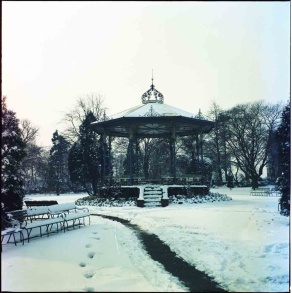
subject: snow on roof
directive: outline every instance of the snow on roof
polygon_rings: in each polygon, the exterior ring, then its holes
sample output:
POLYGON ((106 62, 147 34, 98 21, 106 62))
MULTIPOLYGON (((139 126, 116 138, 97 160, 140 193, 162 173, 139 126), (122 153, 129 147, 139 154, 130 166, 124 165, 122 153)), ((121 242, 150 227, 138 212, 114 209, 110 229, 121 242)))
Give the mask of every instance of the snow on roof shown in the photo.
POLYGON ((183 116, 191 118, 194 118, 195 115, 191 113, 177 108, 166 104, 164 103, 153 102, 151 103, 143 104, 129 109, 116 114, 111 116, 110 118, 114 119, 124 117, 134 117, 153 116, 183 116))

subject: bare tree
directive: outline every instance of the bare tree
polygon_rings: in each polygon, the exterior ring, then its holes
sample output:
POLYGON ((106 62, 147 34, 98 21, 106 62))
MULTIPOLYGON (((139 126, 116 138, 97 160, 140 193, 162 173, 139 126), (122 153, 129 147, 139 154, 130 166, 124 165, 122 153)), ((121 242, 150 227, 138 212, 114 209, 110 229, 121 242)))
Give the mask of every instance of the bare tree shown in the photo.
POLYGON ((48 152, 42 147, 40 147, 33 143, 29 143, 26 148, 26 156, 22 162, 21 168, 23 172, 24 183, 25 191, 26 193, 37 192, 43 192, 46 186, 47 180, 48 156, 48 152))
POLYGON ((228 127, 227 131, 228 135, 227 144, 228 149, 234 159, 233 163, 239 167, 244 173, 247 179, 250 179, 252 183, 252 188, 258 188, 258 180, 263 173, 263 168, 267 165, 268 159, 268 154, 272 143, 271 136, 276 127, 279 120, 282 108, 278 105, 270 105, 260 101, 258 102, 238 105, 225 113, 225 114, 228 119, 228 127))
POLYGON ((217 175, 217 180, 216 184, 220 186, 222 185, 223 179, 222 173, 222 169, 227 164, 223 161, 224 153, 225 155, 225 150, 224 131, 222 132, 223 128, 221 124, 225 122, 221 120, 222 111, 217 103, 213 102, 209 111, 209 118, 215 122, 214 128, 209 134, 209 140, 207 145, 209 150, 210 150, 209 154, 212 159, 213 163, 213 167, 217 175))
POLYGON ((24 120, 20 120, 20 132, 23 142, 24 140, 25 145, 27 145, 34 142, 38 134, 39 129, 38 127, 33 125, 30 120, 26 119, 22 119, 24 120))
POLYGON ((64 117, 62 121, 65 123, 66 127, 62 134, 65 138, 72 142, 75 142, 79 136, 79 127, 85 119, 86 115, 91 111, 98 121, 106 120, 107 119, 105 111, 108 109, 102 105, 104 101, 101 95, 91 94, 82 98, 78 98, 75 106, 69 113, 65 113, 64 117))

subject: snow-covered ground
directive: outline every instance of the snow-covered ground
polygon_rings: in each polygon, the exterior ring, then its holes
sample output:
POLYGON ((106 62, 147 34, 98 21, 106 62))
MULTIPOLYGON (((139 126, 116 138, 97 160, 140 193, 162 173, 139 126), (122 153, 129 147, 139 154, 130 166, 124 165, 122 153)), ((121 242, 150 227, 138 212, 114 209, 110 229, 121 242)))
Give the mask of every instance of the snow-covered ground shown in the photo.
MULTIPOLYGON (((227 291, 239 292, 289 292, 289 219, 278 214, 278 197, 258 197, 249 195, 250 188, 235 188, 231 190, 224 188, 210 190, 229 195, 233 200, 208 203, 192 204, 187 203, 170 205, 166 207, 139 208, 131 206, 123 207, 97 207, 89 206, 90 212, 121 217, 141 226, 145 230, 155 234, 172 248, 171 249, 185 260, 211 276, 227 291)), ((188 291, 177 279, 166 272, 161 265, 149 257, 133 232, 119 223, 98 217, 91 216, 91 225, 63 233, 33 239, 28 243, 16 247, 12 244, 3 246, 2 257, 2 290, 9 291, 188 291)), ((49 195, 28 195, 29 199, 49 199, 56 200, 60 203, 73 202, 87 194, 68 194, 59 196, 49 195)))

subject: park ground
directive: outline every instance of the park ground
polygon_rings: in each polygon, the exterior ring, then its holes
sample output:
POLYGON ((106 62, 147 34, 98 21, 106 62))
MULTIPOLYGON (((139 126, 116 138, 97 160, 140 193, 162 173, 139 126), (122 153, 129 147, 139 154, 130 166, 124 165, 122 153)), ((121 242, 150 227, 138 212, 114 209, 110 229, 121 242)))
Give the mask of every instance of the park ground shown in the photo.
MULTIPOLYGON (((113 216, 130 221, 130 223, 139 225, 143 230, 156 235, 180 257, 211 277, 226 291, 237 292, 289 292, 290 278, 290 245, 289 232, 290 218, 279 215, 278 208, 278 197, 250 196, 250 188, 238 188, 230 189, 223 187, 210 190, 232 197, 231 201, 220 201, 192 204, 185 202, 162 207, 138 208, 134 206, 114 207, 104 207, 88 206, 91 213, 113 216)), ((2 250, 1 283, 2 291, 67 291, 113 291, 184 292, 189 291, 182 282, 164 269, 163 265, 151 258, 134 232, 121 223, 97 216, 91 216, 91 225, 60 233, 33 239, 24 245, 4 244, 2 250)), ((26 197, 30 199, 45 199, 56 200, 60 203, 73 202, 88 195, 84 194, 45 195, 35 194, 26 197)))

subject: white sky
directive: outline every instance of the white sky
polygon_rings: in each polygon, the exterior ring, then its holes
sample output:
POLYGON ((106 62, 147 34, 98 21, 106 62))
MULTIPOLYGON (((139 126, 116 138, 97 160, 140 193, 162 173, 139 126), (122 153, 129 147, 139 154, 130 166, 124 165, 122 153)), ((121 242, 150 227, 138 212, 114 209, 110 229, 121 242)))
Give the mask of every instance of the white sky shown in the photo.
POLYGON ((204 115, 209 110, 212 102, 215 101, 225 110, 237 104, 263 99, 270 102, 287 101, 290 97, 290 2, 167 2, 101 2, 45 2, 9 2, 3 1, 2 6, 2 95, 6 95, 8 107, 17 113, 18 118, 28 118, 34 124, 40 127, 39 144, 46 146, 50 145, 53 132, 57 129, 62 131, 61 118, 75 105, 76 99, 92 93, 103 95, 109 115, 114 114, 140 104, 142 94, 150 87, 152 70, 154 70, 154 85, 164 95, 165 103, 193 113, 198 113, 200 107, 204 115))

